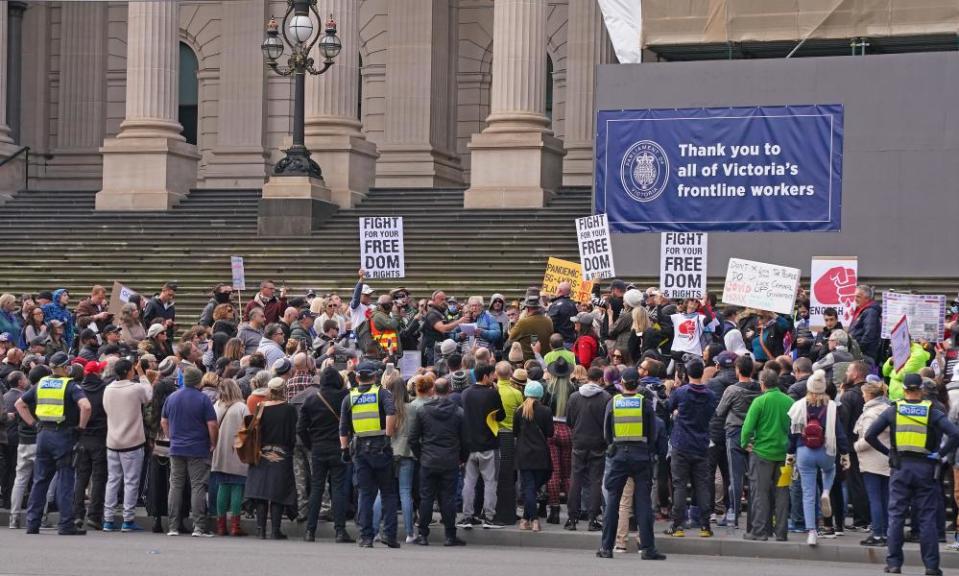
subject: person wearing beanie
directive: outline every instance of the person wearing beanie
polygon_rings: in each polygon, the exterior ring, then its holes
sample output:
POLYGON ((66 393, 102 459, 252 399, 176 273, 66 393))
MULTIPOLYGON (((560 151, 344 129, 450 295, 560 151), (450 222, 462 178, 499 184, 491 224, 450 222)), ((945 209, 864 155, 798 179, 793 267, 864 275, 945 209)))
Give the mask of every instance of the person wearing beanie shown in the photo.
POLYGON ((554 429, 552 414, 549 408, 541 402, 544 395, 544 386, 536 381, 527 381, 524 390, 525 401, 515 411, 513 417, 514 434, 516 439, 516 460, 521 482, 524 510, 519 526, 520 530, 531 530, 538 533, 541 529, 540 522, 537 515, 537 493, 551 476, 552 468, 548 438, 553 437, 554 429))
POLYGON ((777 541, 786 541, 788 527, 789 487, 779 488, 779 477, 786 458, 786 451, 789 441, 790 420, 788 413, 794 401, 780 389, 779 375, 775 370, 765 369, 761 372, 758 380, 763 393, 750 405, 741 432, 741 446, 753 445, 750 455, 750 506, 752 521, 752 531, 744 535, 744 539, 765 541, 774 532, 777 541), (775 517, 775 528, 771 524, 775 517))
POLYGON ((876 450, 888 456, 891 469, 889 488, 886 572, 899 574, 904 560, 902 549, 905 517, 911 503, 915 514, 913 522, 918 523, 921 555, 926 575, 941 576, 938 535, 941 526, 937 509, 941 493, 941 482, 938 478, 940 465, 959 445, 959 430, 944 413, 923 397, 922 377, 914 372, 903 377, 903 400, 897 401, 878 416, 865 433, 865 441, 876 450), (883 445, 880 436, 888 428, 890 446, 883 445))
POLYGON ((210 537, 214 534, 207 525, 207 501, 208 483, 211 463, 210 456, 217 443, 218 429, 217 418, 212 401, 200 389, 203 373, 195 367, 187 366, 181 370, 184 387, 169 396, 162 408, 161 427, 170 442, 170 483, 168 508, 170 517, 168 536, 179 536, 181 502, 184 487, 189 477, 191 496, 191 513, 194 524, 193 537, 210 537))
POLYGON ((705 366, 700 358, 693 358, 686 363, 685 368, 689 383, 673 390, 669 397, 669 411, 675 414, 671 436, 672 451, 671 468, 674 492, 673 496, 672 525, 665 533, 674 537, 683 537, 687 508, 686 484, 691 484, 695 492, 693 500, 699 509, 700 537, 709 537, 713 535, 710 525, 711 504, 709 500, 709 484, 714 481, 709 475, 708 449, 709 439, 709 424, 718 401, 714 393, 701 382, 705 366))
POLYGON ((828 518, 833 515, 830 494, 836 475, 836 455, 840 456, 840 464, 844 470, 850 467, 849 453, 850 445, 844 428, 839 421, 838 405, 826 395, 827 382, 824 370, 816 370, 808 379, 806 397, 794 403, 788 412, 790 419, 790 436, 786 464, 797 466, 801 480, 804 522, 807 533, 807 544, 814 547, 817 543, 816 500, 818 495, 823 517, 828 518), (822 472, 822 492, 818 491, 817 475, 822 472))

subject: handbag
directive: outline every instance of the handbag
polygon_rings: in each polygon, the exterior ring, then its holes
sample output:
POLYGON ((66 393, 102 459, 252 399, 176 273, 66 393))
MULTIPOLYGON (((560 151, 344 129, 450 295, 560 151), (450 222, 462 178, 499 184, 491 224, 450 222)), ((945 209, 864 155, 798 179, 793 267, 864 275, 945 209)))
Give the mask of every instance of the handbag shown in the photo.
POLYGON ((259 464, 260 457, 261 439, 260 423, 265 404, 261 402, 258 406, 255 415, 245 417, 244 422, 245 426, 239 429, 234 440, 234 447, 240 461, 248 465, 255 466, 259 464))

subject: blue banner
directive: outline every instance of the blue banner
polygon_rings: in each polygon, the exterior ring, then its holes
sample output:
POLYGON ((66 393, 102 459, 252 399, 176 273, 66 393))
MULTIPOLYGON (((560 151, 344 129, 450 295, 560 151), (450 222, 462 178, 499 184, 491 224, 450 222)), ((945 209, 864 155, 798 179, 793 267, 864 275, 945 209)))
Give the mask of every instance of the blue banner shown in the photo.
POLYGON ((843 138, 843 105, 805 105, 778 107, 715 108, 600 111, 597 118, 595 212, 607 214, 610 228, 619 232, 703 231, 839 231, 841 222, 841 185, 843 138))

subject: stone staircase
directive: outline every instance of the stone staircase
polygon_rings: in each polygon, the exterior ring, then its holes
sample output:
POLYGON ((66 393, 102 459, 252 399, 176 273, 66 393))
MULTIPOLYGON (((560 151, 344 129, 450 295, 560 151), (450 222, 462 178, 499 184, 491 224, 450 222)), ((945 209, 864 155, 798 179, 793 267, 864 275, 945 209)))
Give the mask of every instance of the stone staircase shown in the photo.
POLYGON ((463 210, 463 190, 374 190, 358 208, 338 212, 323 228, 306 237, 259 238, 256 233, 258 190, 202 190, 196 190, 171 212, 94 212, 94 192, 20 192, 0 209, 0 292, 22 293, 67 286, 74 304, 96 283, 110 287, 115 279, 149 296, 166 280, 177 281, 180 288, 176 301, 182 326, 196 319, 214 283, 231 281, 230 255, 244 256, 247 286, 244 299, 252 297, 261 279, 272 279, 287 286, 291 295, 303 295, 308 287, 322 292, 336 291, 345 298, 355 284, 359 265, 358 216, 404 216, 407 278, 370 283, 380 290, 403 284, 418 298, 440 288, 458 297, 502 291, 509 298, 519 298, 527 286, 540 283, 548 256, 578 260, 573 219, 590 213, 590 189, 563 189, 545 210, 463 210))

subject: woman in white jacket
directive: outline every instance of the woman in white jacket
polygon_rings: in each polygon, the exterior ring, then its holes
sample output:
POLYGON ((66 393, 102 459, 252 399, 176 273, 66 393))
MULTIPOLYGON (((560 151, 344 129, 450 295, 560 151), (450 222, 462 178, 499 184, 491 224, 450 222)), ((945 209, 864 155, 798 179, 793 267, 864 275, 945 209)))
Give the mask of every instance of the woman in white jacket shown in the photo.
MULTIPOLYGON (((871 517, 871 535, 860 542, 862 546, 886 547, 886 535, 890 469, 888 457, 879 452, 866 442, 864 438, 866 432, 872 424, 889 406, 886 396, 886 385, 880 382, 868 382, 861 389, 865 403, 862 414, 855 424, 853 431, 858 439, 854 444, 868 497, 871 517)), ((887 428, 878 438, 886 447, 890 445, 889 432, 887 428)))

